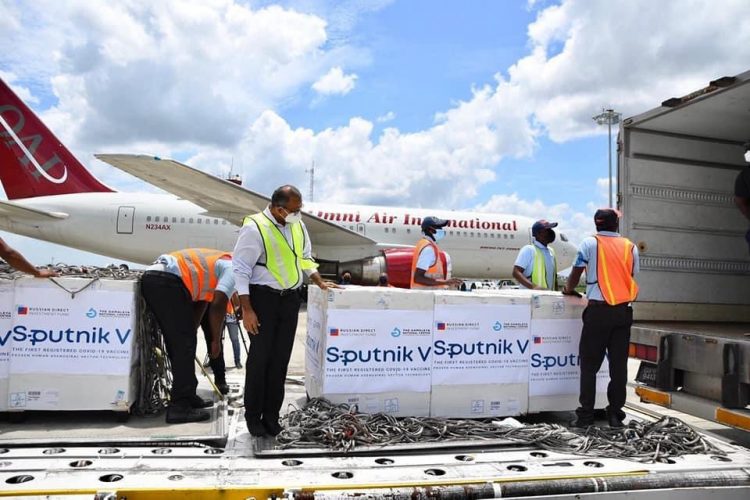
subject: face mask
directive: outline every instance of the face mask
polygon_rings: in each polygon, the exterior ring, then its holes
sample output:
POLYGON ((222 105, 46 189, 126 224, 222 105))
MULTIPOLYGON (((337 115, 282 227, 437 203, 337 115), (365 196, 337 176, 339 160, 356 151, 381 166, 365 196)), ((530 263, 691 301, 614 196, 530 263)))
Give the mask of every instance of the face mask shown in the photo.
POLYGON ((550 243, 554 242, 556 238, 556 234, 555 231, 551 230, 549 230, 549 234, 550 234, 548 243, 550 243))
POLYGON ((342 278, 342 284, 350 284, 351 282, 351 278, 349 276, 345 276, 343 277, 342 278))
POLYGON ((297 223, 301 221, 301 213, 300 211, 294 212, 289 212, 284 208, 285 211, 287 211, 287 215, 285 217, 285 222, 288 224, 292 224, 297 223))
POLYGON ((433 237, 436 242, 442 240, 445 236, 445 230, 443 229, 437 229, 433 237))
POLYGON ((385 277, 380 277, 379 279, 379 283, 382 285, 386 285, 387 283, 387 278, 385 277))
POLYGON ((745 161, 749 163, 750 163, 750 150, 749 150, 745 152, 744 157, 745 161))

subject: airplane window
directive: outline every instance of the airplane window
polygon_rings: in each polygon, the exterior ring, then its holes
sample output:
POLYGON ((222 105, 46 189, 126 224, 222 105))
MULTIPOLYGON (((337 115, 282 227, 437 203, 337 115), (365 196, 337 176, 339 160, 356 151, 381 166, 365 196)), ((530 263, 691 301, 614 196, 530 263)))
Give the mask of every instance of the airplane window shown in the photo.
POLYGON ((466 231, 463 232, 464 237, 467 237, 468 236, 468 232, 466 231))
POLYGON ((487 238, 489 237, 487 233, 484 233, 484 237, 487 238))
POLYGON ((183 217, 180 218, 180 223, 185 223, 185 218, 183 217))
POLYGON ((222 225, 226 225, 227 223, 227 221, 223 219, 222 220, 222 225))
POLYGON ((506 234, 504 234, 503 237, 504 239, 508 239, 508 235, 506 234))
POLYGON ((163 219, 163 221, 166 222, 164 223, 169 222, 169 218, 168 216, 164 216, 163 219))
POLYGON ((194 220, 193 218, 189 218, 189 223, 192 224, 193 224, 194 220))
POLYGON ((172 223, 176 223, 177 222, 177 218, 176 217, 172 217, 172 223))
POLYGON ((160 221, 160 217, 158 216, 156 216, 154 220, 156 221, 154 222, 158 222, 160 221))
POLYGON ((351 224, 349 227, 350 230, 354 230, 354 228, 351 224))
POLYGON ((493 238, 495 238, 495 234, 493 233, 491 233, 490 237, 493 238))
MULTIPOLYGON (((411 228, 407 228, 407 234, 411 234, 411 228)), ((452 235, 452 232, 451 233, 452 235)))
POLYGON ((568 242, 568 239, 566 235, 562 233, 559 235, 561 236, 561 240, 564 242, 568 242))
POLYGON ((470 235, 472 237, 474 237, 474 232, 471 232, 470 235))
POLYGON ((515 237, 514 233, 513 235, 512 233, 510 236, 511 239, 514 239, 515 237))
POLYGON ((217 225, 218 225, 219 221, 218 219, 214 219, 214 224, 217 225))
POLYGON ((392 233, 396 233, 396 228, 392 228, 392 232, 391 230, 392 233))
POLYGON ((153 219, 152 218, 151 216, 147 216, 146 219, 147 222, 149 222, 153 219))
POLYGON ((202 220, 201 218, 197 218, 197 222, 198 224, 202 224, 202 220))

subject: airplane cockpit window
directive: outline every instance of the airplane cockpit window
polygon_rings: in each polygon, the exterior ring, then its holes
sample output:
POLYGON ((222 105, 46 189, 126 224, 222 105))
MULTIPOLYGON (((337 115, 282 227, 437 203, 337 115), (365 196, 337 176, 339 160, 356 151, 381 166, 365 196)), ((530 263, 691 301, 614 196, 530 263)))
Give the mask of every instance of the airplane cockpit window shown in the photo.
POLYGON ((560 237, 563 242, 567 242, 569 241, 567 236, 565 234, 561 233, 560 232, 560 237))

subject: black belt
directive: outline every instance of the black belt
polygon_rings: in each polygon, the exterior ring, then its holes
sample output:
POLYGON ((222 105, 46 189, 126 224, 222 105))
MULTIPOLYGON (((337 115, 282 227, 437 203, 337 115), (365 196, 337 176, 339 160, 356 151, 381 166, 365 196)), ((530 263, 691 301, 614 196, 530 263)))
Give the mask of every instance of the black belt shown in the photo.
POLYGON ((628 303, 622 303, 614 305, 611 305, 604 301, 593 299, 588 299, 588 305, 595 306, 621 307, 628 307, 631 305, 628 303))
POLYGON ((297 292, 297 288, 283 289, 276 289, 272 287, 265 285, 258 285, 250 284, 250 290, 260 290, 264 291, 283 297, 297 292))

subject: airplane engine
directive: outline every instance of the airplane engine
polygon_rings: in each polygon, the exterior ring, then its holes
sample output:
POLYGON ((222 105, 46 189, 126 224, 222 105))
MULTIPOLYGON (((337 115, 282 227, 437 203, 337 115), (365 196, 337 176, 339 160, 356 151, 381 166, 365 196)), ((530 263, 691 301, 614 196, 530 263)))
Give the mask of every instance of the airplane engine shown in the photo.
MULTIPOLYGON (((352 261, 334 263, 337 270, 328 274, 338 276, 345 271, 349 271, 352 276, 352 284, 377 286, 380 275, 384 273, 388 276, 389 284, 395 287, 404 288, 409 288, 410 284, 413 249, 409 248, 396 248, 383 250, 380 255, 352 261)), ((441 259, 445 266, 445 254, 441 252, 441 259)))

